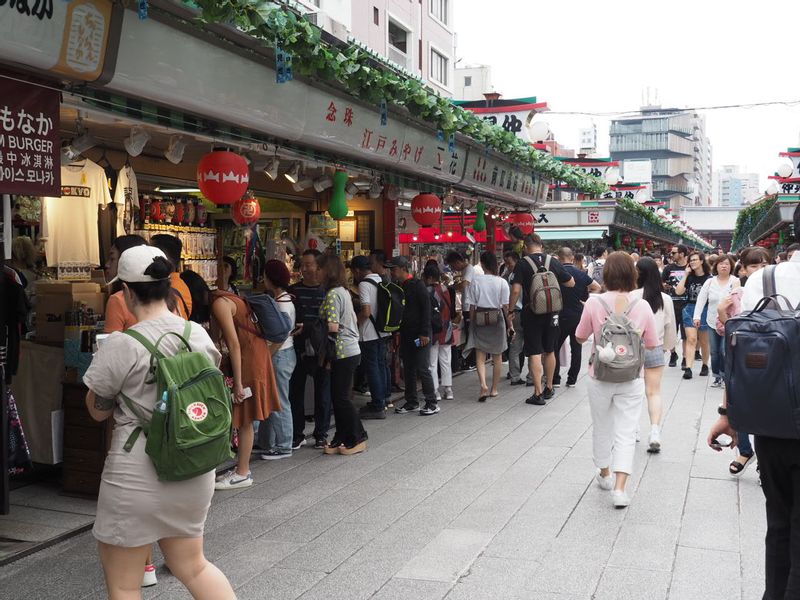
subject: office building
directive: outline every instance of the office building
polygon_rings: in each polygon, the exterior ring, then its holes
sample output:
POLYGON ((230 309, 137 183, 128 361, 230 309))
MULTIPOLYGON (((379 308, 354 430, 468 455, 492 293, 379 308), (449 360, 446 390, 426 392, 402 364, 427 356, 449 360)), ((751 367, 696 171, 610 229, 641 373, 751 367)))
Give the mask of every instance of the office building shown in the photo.
POLYGON ((715 172, 715 205, 722 207, 740 207, 748 204, 758 198, 760 194, 759 177, 758 173, 742 173, 740 167, 736 165, 724 165, 721 169, 715 172))
POLYGON ((463 67, 459 67, 455 69, 455 77, 454 98, 466 101, 479 101, 484 99, 484 94, 493 91, 491 80, 491 67, 488 65, 468 65, 463 67))

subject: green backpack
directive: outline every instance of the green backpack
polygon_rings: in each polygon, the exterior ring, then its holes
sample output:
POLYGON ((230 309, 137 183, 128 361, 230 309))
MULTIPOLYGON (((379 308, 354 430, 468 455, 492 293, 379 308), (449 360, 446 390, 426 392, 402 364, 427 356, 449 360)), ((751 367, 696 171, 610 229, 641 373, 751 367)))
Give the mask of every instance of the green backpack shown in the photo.
POLYGON ((142 431, 147 438, 145 450, 152 460, 159 479, 165 481, 181 481, 207 473, 232 457, 230 442, 231 423, 230 394, 222 373, 204 353, 192 351, 188 341, 191 333, 191 325, 188 320, 182 336, 174 332, 166 332, 153 344, 137 331, 128 329, 124 332, 145 346, 151 355, 151 373, 158 390, 152 417, 148 423, 133 401, 121 393, 121 397, 128 407, 139 419, 140 424, 129 437, 124 448, 129 453, 142 431), (158 349, 162 340, 169 335, 177 336, 185 347, 172 356, 166 356, 158 349))

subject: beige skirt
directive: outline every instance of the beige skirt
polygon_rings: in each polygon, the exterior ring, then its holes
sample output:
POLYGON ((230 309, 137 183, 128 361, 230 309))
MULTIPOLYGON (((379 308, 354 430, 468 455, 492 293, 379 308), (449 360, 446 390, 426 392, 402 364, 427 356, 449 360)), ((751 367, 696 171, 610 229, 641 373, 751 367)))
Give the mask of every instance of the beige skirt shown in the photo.
POLYGON ((507 348, 507 337, 504 319, 501 309, 497 309, 498 317, 495 325, 483 325, 487 321, 480 312, 476 314, 476 320, 470 322, 468 336, 468 340, 464 350, 464 357, 468 354, 471 349, 476 349, 491 355, 502 354, 507 348))

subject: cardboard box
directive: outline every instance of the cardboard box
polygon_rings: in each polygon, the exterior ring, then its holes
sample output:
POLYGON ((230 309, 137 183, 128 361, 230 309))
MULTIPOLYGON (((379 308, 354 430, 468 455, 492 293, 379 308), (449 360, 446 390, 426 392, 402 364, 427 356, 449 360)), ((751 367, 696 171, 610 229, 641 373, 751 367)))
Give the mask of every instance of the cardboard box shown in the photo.
POLYGON ((92 309, 94 313, 103 315, 105 309, 106 295, 102 292, 99 284, 90 282, 70 282, 45 280, 36 282, 36 340, 45 343, 63 344, 64 338, 65 313, 73 309, 75 303, 83 304, 92 309))

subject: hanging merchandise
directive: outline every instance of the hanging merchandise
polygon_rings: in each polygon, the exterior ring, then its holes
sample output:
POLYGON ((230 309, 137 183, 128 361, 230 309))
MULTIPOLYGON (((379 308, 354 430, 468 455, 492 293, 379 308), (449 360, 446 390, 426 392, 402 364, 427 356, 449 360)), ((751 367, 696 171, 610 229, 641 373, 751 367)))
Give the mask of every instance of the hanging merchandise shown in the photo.
POLYGON ((264 252, 258 232, 258 227, 254 224, 246 233, 245 260, 245 271, 243 275, 245 280, 250 280, 254 287, 260 280, 261 268, 263 264, 264 252))
POLYGON ((244 196, 249 184, 249 168, 247 162, 241 155, 225 150, 208 153, 199 161, 197 169, 197 179, 200 190, 205 197, 215 204, 220 205, 232 204, 244 196))
POLYGON ((486 230, 485 207, 485 203, 483 200, 479 200, 476 206, 476 217, 475 221, 473 225, 473 230, 476 232, 482 232, 486 230))
POLYGON ((440 220, 441 214, 441 200, 434 194, 425 193, 419 194, 413 198, 411 205, 412 216, 417 223, 424 227, 428 227, 440 220))
POLYGON ((521 230, 523 234, 531 234, 534 230, 534 218, 530 212, 512 212, 507 216, 507 221, 521 230))
POLYGON ((231 215, 233 222, 240 226, 250 225, 257 222, 260 218, 261 212, 259 201, 253 197, 246 197, 235 202, 231 210, 231 215))
POLYGON ((348 208, 346 200, 346 187, 348 180, 348 174, 344 171, 336 171, 333 177, 333 186, 331 198, 328 210, 329 215, 336 220, 344 219, 348 213, 348 208))
POLYGON ((124 165, 119 172, 113 202, 118 206, 117 211, 117 235, 123 235, 132 233, 134 226, 134 212, 139 210, 139 199, 137 178, 135 173, 130 165, 124 165))
POLYGON ((9 475, 19 475, 31 469, 32 465, 30 452, 23 429, 13 394, 10 386, 6 386, 6 397, 3 401, 7 402, 8 432, 8 471, 9 475))

